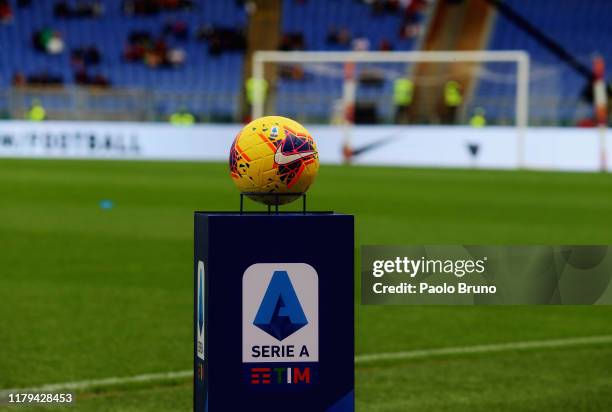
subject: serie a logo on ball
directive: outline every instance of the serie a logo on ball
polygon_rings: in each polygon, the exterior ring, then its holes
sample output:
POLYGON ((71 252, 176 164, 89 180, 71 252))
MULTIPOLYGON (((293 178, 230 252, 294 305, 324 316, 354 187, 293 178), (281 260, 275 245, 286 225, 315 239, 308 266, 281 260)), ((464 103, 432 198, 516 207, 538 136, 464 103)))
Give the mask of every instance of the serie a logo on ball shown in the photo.
POLYGON ((236 137, 231 147, 229 162, 231 176, 239 190, 244 193, 248 193, 251 199, 267 204, 282 204, 290 202, 298 197, 289 195, 275 197, 268 195, 273 193, 298 194, 306 192, 314 181, 318 171, 319 163, 318 153, 316 145, 308 130, 300 124, 290 119, 279 116, 266 116, 258 119, 246 125, 236 137), (258 197, 258 193, 265 194, 258 197))

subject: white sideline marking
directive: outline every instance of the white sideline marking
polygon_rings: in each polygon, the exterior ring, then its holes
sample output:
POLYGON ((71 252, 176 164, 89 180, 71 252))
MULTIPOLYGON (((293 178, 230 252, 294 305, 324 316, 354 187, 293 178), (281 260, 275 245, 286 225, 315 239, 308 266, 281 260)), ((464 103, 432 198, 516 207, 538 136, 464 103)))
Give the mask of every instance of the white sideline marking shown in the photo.
MULTIPOLYGON (((516 342, 458 347, 451 347, 417 350, 386 353, 378 353, 355 356, 355 363, 359 365, 384 360, 396 360, 419 359, 448 355, 468 354, 498 352, 530 349, 553 348, 576 346, 606 343, 612 343, 612 335, 597 336, 516 342)), ((0 390, 0 400, 10 393, 39 393, 78 390, 131 383, 164 381, 193 377, 193 370, 185 370, 173 372, 145 374, 125 377, 116 377, 50 384, 37 387, 8 389, 0 390)))
POLYGON ((185 378, 193 376, 193 370, 186 370, 184 371, 146 374, 124 377, 116 377, 69 382, 42 385, 38 387, 20 388, 0 390, 0 400, 10 393, 52 393, 62 391, 80 390, 99 387, 119 385, 129 383, 164 381, 185 378))
POLYGON ((603 343, 612 343, 612 335, 598 336, 555 339, 548 340, 515 342, 479 345, 460 347, 452 347, 429 349, 398 352, 360 355, 355 358, 356 363, 366 363, 384 360, 397 360, 416 359, 448 355, 498 352, 529 349, 550 348, 585 345, 603 343))

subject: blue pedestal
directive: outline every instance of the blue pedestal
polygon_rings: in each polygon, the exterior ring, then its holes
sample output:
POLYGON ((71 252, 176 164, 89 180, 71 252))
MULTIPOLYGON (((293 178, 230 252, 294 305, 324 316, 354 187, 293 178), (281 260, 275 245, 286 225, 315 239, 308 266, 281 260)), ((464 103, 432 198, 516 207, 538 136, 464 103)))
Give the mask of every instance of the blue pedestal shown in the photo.
POLYGON ((354 411, 354 216, 329 213, 283 214, 275 215, 195 212, 194 291, 195 312, 194 321, 194 410, 198 412, 249 411, 335 412, 354 411))

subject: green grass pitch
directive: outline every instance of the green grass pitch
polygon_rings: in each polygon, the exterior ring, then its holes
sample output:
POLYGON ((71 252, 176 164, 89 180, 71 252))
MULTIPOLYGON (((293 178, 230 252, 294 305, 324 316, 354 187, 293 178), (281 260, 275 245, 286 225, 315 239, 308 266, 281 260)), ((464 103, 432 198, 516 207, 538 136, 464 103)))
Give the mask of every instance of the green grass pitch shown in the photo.
MULTIPOLYGON (((41 384, 191 369, 192 359, 192 211, 238 208, 238 196, 224 164, 99 161, 4 160, 0 160, 0 388, 29 387, 41 384), (98 203, 105 198, 115 203, 112 209, 101 209, 98 203)), ((612 176, 599 174, 443 170, 324 166, 308 197, 310 209, 332 210, 356 214, 356 244, 441 243, 529 244, 538 243, 612 243, 612 176)), ((369 364, 356 368, 357 411, 475 411, 612 410, 612 346, 601 345, 452 356, 369 364)), ((612 307, 362 307, 357 305, 357 354, 612 334, 612 307)), ((172 381, 107 387, 78 394, 74 411, 190 411, 193 390, 189 378, 172 381)))

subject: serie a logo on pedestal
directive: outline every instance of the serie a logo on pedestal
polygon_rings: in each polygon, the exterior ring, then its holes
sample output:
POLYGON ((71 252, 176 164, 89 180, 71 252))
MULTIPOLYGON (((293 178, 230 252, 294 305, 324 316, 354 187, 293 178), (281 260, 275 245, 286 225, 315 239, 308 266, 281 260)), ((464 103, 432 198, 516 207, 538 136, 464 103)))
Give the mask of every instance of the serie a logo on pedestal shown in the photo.
POLYGON ((318 275, 313 267, 304 263, 264 263, 251 265, 243 274, 242 291, 243 314, 242 325, 242 357, 244 374, 248 384, 257 387, 283 387, 312 384, 315 380, 319 358, 318 280, 318 275))

